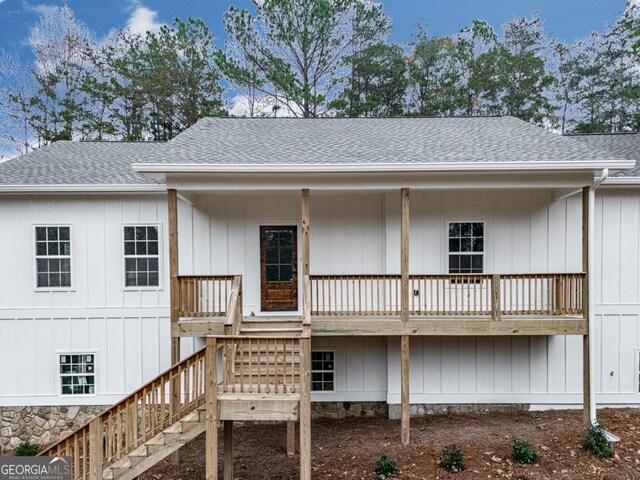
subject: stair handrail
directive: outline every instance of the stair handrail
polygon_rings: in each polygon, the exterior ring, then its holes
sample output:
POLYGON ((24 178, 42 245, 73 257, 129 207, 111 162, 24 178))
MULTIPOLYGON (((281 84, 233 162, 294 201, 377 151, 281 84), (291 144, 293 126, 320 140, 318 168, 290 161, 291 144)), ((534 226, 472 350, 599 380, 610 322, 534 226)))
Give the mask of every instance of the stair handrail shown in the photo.
POLYGON ((202 348, 165 371, 60 440, 38 454, 40 456, 74 456, 73 479, 88 479, 91 471, 102 471, 106 464, 117 461, 185 416, 198 409, 204 402, 205 348, 202 348), (168 384, 177 380, 182 389, 177 397, 179 404, 173 406, 168 384), (155 403, 147 401, 147 397, 156 400, 155 403))
POLYGON ((225 335, 237 335, 240 333, 241 323, 243 318, 242 279, 242 275, 236 275, 233 279, 232 287, 227 307, 224 328, 225 335))

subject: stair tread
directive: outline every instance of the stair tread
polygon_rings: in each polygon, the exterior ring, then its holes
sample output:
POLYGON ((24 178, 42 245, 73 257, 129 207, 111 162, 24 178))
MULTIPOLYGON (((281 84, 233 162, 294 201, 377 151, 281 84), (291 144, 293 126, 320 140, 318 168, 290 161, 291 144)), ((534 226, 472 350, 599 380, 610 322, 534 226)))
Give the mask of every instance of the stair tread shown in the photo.
POLYGON ((295 316, 293 317, 281 316, 283 317, 277 316, 249 316, 243 318, 243 322, 250 322, 261 323, 276 322, 282 323, 289 322, 294 323, 303 321, 304 318, 295 316))
POLYGON ((224 400, 256 401, 267 400, 299 401, 301 395, 297 393, 241 393, 223 392, 225 393, 219 393, 218 398, 224 400))

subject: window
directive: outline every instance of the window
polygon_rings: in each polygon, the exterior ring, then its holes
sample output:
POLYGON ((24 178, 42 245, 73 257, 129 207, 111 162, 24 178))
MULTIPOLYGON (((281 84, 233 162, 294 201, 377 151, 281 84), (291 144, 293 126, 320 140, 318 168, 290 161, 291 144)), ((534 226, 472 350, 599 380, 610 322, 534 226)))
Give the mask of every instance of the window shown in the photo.
POLYGON ((124 233, 125 280, 125 287, 155 287, 159 286, 159 251, 158 226, 124 226, 124 233))
POLYGON ((95 394, 95 354, 88 353, 82 354, 63 354, 59 356, 60 362, 60 367, 61 389, 63 395, 95 394))
POLYGON ((66 288, 71 287, 71 251, 70 226, 35 226, 36 242, 36 284, 38 288, 66 288))
POLYGON ((449 222, 448 234, 449 254, 449 273, 455 274, 478 273, 483 273, 484 233, 484 222, 449 222))
POLYGON ((311 381, 312 391, 325 392, 334 392, 334 351, 313 351, 312 354, 311 381))

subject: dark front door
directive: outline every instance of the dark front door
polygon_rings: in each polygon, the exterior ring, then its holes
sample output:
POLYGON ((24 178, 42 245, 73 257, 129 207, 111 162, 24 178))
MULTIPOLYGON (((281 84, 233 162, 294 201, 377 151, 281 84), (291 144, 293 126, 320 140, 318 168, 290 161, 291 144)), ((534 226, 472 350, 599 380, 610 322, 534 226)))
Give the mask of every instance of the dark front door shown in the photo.
POLYGON ((261 268, 261 311, 297 311, 298 307, 297 253, 297 226, 260 226, 261 268))

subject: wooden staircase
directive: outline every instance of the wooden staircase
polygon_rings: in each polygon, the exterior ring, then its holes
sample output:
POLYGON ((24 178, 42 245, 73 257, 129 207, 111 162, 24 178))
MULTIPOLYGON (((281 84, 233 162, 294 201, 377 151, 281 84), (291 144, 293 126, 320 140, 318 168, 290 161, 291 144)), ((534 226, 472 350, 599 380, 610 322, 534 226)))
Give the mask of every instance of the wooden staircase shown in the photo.
MULTIPOLYGON (((219 422, 224 422, 224 479, 233 479, 233 460, 232 441, 234 421, 263 420, 288 422, 287 446, 288 454, 296 450, 293 444, 296 420, 300 422, 301 478, 310 478, 310 317, 308 312, 301 317, 242 317, 241 279, 235 276, 226 311, 223 335, 206 337, 206 347, 178 363, 82 427, 41 453, 42 456, 73 456, 73 480, 132 480, 201 434, 206 433, 205 461, 208 480, 218 479, 217 443, 219 422), (222 361, 220 378, 217 364, 220 356, 222 361)), ((309 306, 307 293, 304 304, 309 306)))
POLYGON ((110 480, 132 480, 201 434, 205 432, 205 412, 202 407, 186 416, 122 458, 103 470, 103 479, 110 480))

